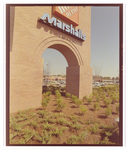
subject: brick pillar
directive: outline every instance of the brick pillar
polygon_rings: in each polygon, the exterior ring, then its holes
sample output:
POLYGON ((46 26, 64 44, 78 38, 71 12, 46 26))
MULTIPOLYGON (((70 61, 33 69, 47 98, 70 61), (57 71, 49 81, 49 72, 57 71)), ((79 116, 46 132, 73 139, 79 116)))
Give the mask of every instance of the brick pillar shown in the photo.
POLYGON ((79 97, 79 66, 70 66, 66 68, 66 92, 68 92, 72 94, 73 95, 75 95, 79 97))
POLYGON ((68 92, 72 94, 72 95, 76 95, 77 97, 81 99, 85 96, 87 95, 88 97, 92 92, 92 69, 89 67, 87 68, 83 66, 69 66, 68 68, 67 66, 66 73, 66 92, 68 92))

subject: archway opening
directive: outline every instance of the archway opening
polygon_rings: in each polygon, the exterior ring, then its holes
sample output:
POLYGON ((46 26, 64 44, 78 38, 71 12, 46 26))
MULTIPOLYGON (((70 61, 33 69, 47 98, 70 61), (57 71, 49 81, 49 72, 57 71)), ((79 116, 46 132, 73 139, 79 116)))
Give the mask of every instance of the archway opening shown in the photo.
POLYGON ((63 55, 62 53, 55 49, 49 48, 48 48, 42 53, 41 57, 44 59, 43 64, 43 72, 42 89, 42 93, 46 91, 46 89, 50 89, 48 88, 54 86, 56 88, 61 90, 65 92, 66 88, 66 69, 68 66, 67 60, 66 59, 63 55))

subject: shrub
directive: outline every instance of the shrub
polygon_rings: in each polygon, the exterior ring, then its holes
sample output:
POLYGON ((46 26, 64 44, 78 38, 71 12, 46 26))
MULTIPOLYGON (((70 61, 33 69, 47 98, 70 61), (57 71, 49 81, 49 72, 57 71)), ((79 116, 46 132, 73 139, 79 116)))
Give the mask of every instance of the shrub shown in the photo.
POLYGON ((43 93, 43 96, 44 98, 48 96, 47 93, 43 93))
POLYGON ((51 138, 52 134, 51 132, 49 133, 48 134, 46 130, 43 130, 43 133, 41 135, 37 134, 35 135, 38 141, 42 143, 43 144, 49 144, 51 142, 51 138))
POLYGON ((107 106, 112 103, 110 102, 113 100, 109 99, 104 99, 104 104, 107 106))
POLYGON ((76 129, 76 131, 80 129, 81 129, 82 126, 80 124, 76 123, 76 124, 70 126, 75 129, 76 129))
POLYGON ((59 98, 56 100, 57 106, 58 104, 63 102, 62 98, 59 98))
POLYGON ((85 114, 87 110, 87 108, 86 107, 81 105, 80 108, 82 114, 85 114))
POLYGON ((43 110, 39 110, 38 114, 43 118, 47 112, 43 110))
POLYGON ((56 137, 59 137, 57 136, 62 135, 62 130, 59 130, 56 126, 56 130, 52 131, 52 135, 56 135, 56 137))
POLYGON ((49 96, 53 93, 51 91, 47 91, 49 92, 46 92, 47 96, 49 96))
POLYGON ((60 93, 59 90, 55 90, 55 95, 59 93, 60 93))
POLYGON ((100 96, 97 96, 96 99, 97 102, 100 102, 101 99, 100 96))
POLYGON ((50 97, 45 97, 44 100, 45 101, 48 103, 50 101, 50 97))
POLYGON ((87 135, 87 131, 83 131, 83 132, 79 134, 78 138, 78 142, 79 141, 83 142, 84 139, 87 135))
POLYGON ((102 99, 106 99, 106 95, 104 95, 103 94, 102 99))
POLYGON ((78 139, 79 138, 75 135, 73 135, 67 140, 67 144, 76 144, 76 143, 78 139))
POLYGON ((77 117, 75 116, 71 116, 70 118, 75 124, 77 121, 77 117))
POLYGON ((77 106, 78 107, 82 104, 82 100, 81 100, 77 98, 75 101, 75 103, 77 106))
POLYGON ((98 124, 94 124, 93 126, 88 128, 89 131, 94 134, 97 133, 99 128, 98 129, 98 124))
POLYGON ((72 95, 71 99, 72 97, 72 102, 75 102, 76 100, 77 98, 78 100, 77 96, 72 95))
POLYGON ((61 119, 57 119, 57 122, 62 125, 66 124, 67 120, 63 118, 61 119))
POLYGON ((94 110, 99 110, 100 106, 98 102, 95 102, 94 106, 93 104, 94 110))
POLYGON ((93 100, 92 99, 92 98, 88 98, 87 100, 89 105, 93 100))
POLYGON ((105 111, 105 113, 106 117, 107 117, 112 114, 112 108, 107 107, 105 111))
POLYGON ((70 93, 66 93, 66 97, 69 98, 71 97, 71 94, 70 93))
POLYGON ((48 105, 47 101, 43 100, 41 100, 41 104, 44 108, 45 107, 48 105))
POLYGON ((88 98, 89 97, 85 96, 84 95, 83 100, 87 100, 88 98))
POLYGON ((56 103, 57 101, 57 105, 56 109, 59 111, 61 111, 64 107, 65 109, 66 104, 62 102, 64 101, 60 98, 61 99, 57 99, 56 103))
POLYGON ((93 94, 91 94, 90 93, 89 98, 92 98, 93 96, 93 94))
POLYGON ((55 123, 57 121, 54 119, 48 118, 47 117, 46 122, 51 123, 55 123))
POLYGON ((39 127, 38 126, 37 122, 32 120, 30 123, 30 126, 31 124, 34 128, 35 129, 37 128, 35 127, 39 127))
POLYGON ((46 124, 42 124, 43 128, 46 130, 51 130, 49 129, 53 128, 53 125, 48 124, 48 121, 46 124))
POLYGON ((94 95, 92 96, 96 96, 96 94, 97 94, 94 90, 92 94, 94 95))
POLYGON ((59 98, 61 97, 61 95, 59 91, 57 89, 55 92, 56 97, 59 98))
POLYGON ((83 142, 84 139, 87 135, 87 131, 85 131, 81 133, 80 132, 79 136, 73 135, 67 140, 67 144, 76 144, 78 142, 83 142))
POLYGON ((66 86, 65 86, 60 89, 63 91, 65 91, 66 90, 66 86))
POLYGON ((119 103, 118 105, 117 103, 116 108, 117 113, 119 113, 119 103))
POLYGON ((117 97, 116 96, 112 96, 111 98, 112 100, 112 104, 113 104, 117 101, 117 97))

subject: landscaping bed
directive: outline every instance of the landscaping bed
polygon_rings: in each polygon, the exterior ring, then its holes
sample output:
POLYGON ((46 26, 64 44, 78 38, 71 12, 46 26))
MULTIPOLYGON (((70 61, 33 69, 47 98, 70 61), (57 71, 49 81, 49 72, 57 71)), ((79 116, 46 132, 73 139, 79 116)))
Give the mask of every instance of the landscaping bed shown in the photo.
POLYGON ((35 144, 40 145, 38 144, 67 145, 73 145, 77 144, 82 145, 82 144, 87 145, 120 145, 119 136, 119 125, 115 120, 119 115, 119 86, 115 85, 111 87, 101 87, 93 89, 93 93, 88 97, 85 96, 81 101, 76 96, 70 95, 68 92, 65 96, 61 96, 60 91, 56 90, 53 95, 49 92, 44 93, 40 108, 34 108, 22 111, 18 111, 17 113, 10 114, 10 129, 9 140, 10 144, 35 144))

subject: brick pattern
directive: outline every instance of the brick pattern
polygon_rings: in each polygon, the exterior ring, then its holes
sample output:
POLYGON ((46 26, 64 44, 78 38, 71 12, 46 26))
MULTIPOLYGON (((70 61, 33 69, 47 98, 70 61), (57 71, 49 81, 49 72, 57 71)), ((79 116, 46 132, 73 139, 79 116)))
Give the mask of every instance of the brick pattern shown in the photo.
POLYGON ((42 89, 43 67, 43 60, 41 56, 45 49, 49 47, 51 48, 55 48, 62 53, 68 62, 69 67, 67 69, 67 77, 66 81, 67 87, 67 92, 71 92, 72 94, 76 95, 80 98, 86 95, 89 95, 92 91, 92 70, 90 66, 90 52, 91 30, 91 7, 86 7, 80 6, 79 11, 80 9, 79 18, 79 25, 76 29, 81 29, 86 36, 86 41, 82 42, 66 34, 56 30, 48 26, 37 21, 38 17, 41 17, 46 11, 51 17, 53 16, 59 19, 65 23, 66 22, 52 14, 52 6, 37 6, 33 7, 27 6, 21 6, 19 7, 11 7, 10 15, 11 19, 10 26, 10 38, 11 42, 10 47, 10 111, 11 113, 29 108, 39 107, 42 96, 42 89))

